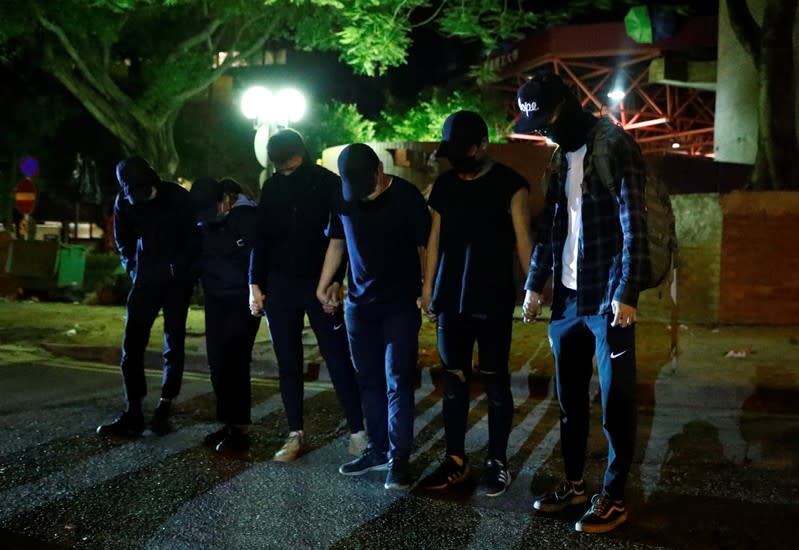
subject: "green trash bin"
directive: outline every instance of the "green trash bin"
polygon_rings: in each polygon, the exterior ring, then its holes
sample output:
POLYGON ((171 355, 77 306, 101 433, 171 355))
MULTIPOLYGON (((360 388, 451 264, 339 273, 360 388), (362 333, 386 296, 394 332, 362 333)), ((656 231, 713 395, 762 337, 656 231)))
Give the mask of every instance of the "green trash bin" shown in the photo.
POLYGON ((41 291, 80 287, 83 283, 88 246, 79 244, 63 244, 56 241, 34 241, 18 240, 12 242, 9 252, 6 269, 8 273, 16 279, 18 287, 28 290, 34 290, 41 291))

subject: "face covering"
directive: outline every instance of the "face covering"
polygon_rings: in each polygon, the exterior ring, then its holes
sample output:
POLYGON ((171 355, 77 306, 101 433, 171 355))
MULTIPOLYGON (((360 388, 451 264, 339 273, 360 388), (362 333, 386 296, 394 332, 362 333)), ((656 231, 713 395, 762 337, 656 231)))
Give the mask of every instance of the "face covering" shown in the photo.
POLYGON ((555 122, 551 123, 548 128, 548 136, 550 140, 556 143, 568 152, 575 151, 585 144, 588 132, 583 111, 579 103, 575 100, 571 99, 567 99, 563 104, 555 122))
POLYGON ((130 187, 127 191, 126 196, 130 204, 135 205, 142 204, 152 199, 152 186, 146 185, 142 186, 130 187))
POLYGON ((474 156, 460 155, 451 155, 447 158, 454 170, 459 174, 475 174, 479 172, 483 163, 482 159, 478 159, 474 156))

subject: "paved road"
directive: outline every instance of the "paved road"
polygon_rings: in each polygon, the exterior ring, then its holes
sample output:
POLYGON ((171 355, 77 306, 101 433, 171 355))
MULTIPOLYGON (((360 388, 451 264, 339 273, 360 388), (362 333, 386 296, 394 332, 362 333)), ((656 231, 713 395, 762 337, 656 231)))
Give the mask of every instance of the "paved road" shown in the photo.
MULTIPOLYGON (((291 465, 270 462, 286 427, 276 385, 267 379, 254 381, 254 447, 247 457, 223 458, 200 446, 203 435, 214 428, 211 386, 205 374, 188 373, 176 413, 176 432, 160 438, 148 433, 133 441, 102 440, 92 429, 120 407, 119 373, 113 367, 51 357, 35 349, 13 355, 0 348, 0 548, 76 547, 81 548, 594 548, 796 548, 799 530, 799 414, 754 412, 747 404, 754 390, 740 385, 705 387, 673 375, 668 366, 641 401, 638 450, 629 488, 630 523, 612 534, 597 537, 575 533, 572 526, 582 509, 550 517, 531 513, 531 499, 557 481, 561 470, 558 446, 558 407, 549 381, 537 386, 514 384, 515 416, 508 452, 514 481, 507 494, 496 499, 475 495, 479 467, 465 485, 449 493, 385 491, 379 473, 351 480, 336 473, 337 466, 347 458, 345 430, 333 392, 325 382, 307 385, 305 403, 310 451, 291 465)), ((420 477, 433 468, 444 449, 440 393, 425 370, 416 394, 416 448, 412 460, 413 473, 420 477)), ((466 447, 474 465, 484 458, 487 424, 485 398, 474 392, 466 447)), ((605 445, 596 404, 585 477, 595 489, 604 467, 605 445)), ((158 373, 150 373, 151 396, 157 395, 158 373)))

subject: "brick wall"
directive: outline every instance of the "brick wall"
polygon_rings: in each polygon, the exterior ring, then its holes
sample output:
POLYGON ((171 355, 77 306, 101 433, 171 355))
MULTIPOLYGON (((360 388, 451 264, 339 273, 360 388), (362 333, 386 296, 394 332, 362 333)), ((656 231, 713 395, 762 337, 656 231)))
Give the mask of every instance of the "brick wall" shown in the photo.
POLYGON ((722 323, 781 324, 799 324, 799 192, 736 192, 721 197, 723 218, 719 316, 722 323))

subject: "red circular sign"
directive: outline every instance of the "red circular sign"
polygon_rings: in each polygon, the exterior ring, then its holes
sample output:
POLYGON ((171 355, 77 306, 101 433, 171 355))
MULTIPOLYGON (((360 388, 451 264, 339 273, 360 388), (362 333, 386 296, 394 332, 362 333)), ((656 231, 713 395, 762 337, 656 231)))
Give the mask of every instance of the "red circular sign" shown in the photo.
POLYGON ((23 215, 28 215, 32 213, 34 209, 36 201, 36 188, 32 180, 28 178, 26 178, 19 181, 16 186, 15 193, 15 205, 18 212, 23 215))

